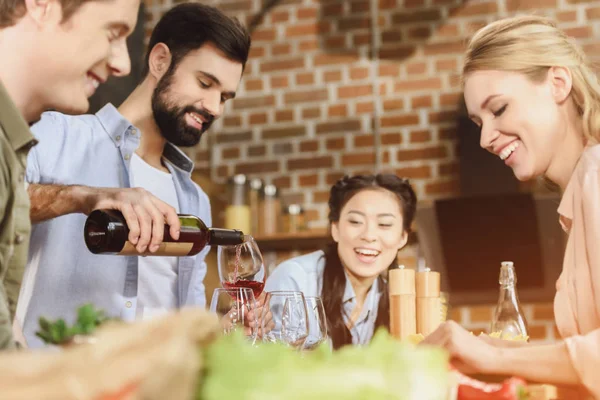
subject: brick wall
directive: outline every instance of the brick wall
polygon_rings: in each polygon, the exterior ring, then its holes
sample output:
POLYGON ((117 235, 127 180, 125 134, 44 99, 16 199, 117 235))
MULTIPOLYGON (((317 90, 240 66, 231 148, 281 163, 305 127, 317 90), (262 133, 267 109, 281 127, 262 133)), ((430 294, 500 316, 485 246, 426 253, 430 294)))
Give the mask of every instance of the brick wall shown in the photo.
MULTIPOLYGON (((421 200, 456 194, 458 190, 457 134, 456 125, 461 99, 459 75, 465 41, 474 30, 495 19, 520 13, 532 13, 554 17, 595 59, 600 53, 600 1, 562 0, 509 0, 487 1, 437 0, 377 0, 376 15, 370 12, 371 2, 364 0, 284 0, 267 13, 254 32, 252 53, 236 100, 227 106, 225 117, 217 122, 198 148, 190 152, 197 161, 197 167, 217 182, 223 182, 227 176, 239 172, 261 177, 279 186, 286 200, 304 203, 310 227, 326 227, 326 203, 329 186, 344 173, 373 172, 378 150, 385 170, 411 178, 421 200), (380 126, 381 147, 375 148, 374 126, 380 126), (376 31, 373 48, 371 30, 374 19, 376 31)), ((211 3, 247 22, 261 10, 262 0, 225 0, 211 3)), ((550 304, 528 307, 536 335, 553 339, 550 304)), ((148 31, 172 2, 168 0, 146 0, 148 31)), ((476 330, 484 308, 466 308, 452 315, 476 330)), ((414 249, 408 249, 407 261, 413 259, 414 249)))

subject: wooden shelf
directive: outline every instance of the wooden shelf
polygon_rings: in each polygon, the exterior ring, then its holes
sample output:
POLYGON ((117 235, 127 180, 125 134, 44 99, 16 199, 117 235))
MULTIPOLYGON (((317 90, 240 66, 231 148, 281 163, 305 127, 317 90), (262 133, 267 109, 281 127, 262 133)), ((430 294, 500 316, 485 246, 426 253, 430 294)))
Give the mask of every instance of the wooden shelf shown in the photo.
POLYGON ((330 239, 330 236, 326 230, 311 230, 295 233, 279 233, 267 236, 256 236, 255 239, 262 252, 283 250, 283 251, 320 249, 326 245, 330 239))
MULTIPOLYGON (((322 248, 332 239, 326 230, 311 230, 295 233, 279 233, 267 236, 256 236, 254 238, 262 252, 275 251, 311 250, 317 250, 322 248)), ((409 243, 416 243, 416 235, 414 232, 409 235, 409 243)))

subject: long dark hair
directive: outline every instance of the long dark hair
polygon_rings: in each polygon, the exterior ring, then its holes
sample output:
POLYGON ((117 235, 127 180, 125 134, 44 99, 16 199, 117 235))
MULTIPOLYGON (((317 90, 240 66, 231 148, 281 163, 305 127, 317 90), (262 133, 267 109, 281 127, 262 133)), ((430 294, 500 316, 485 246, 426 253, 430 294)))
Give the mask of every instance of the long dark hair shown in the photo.
MULTIPOLYGON (((379 174, 375 175, 359 175, 351 177, 346 176, 333 185, 330 192, 329 205, 329 223, 339 222, 341 211, 347 202, 355 195, 362 190, 379 188, 387 190, 395 194, 400 202, 403 218, 403 228, 408 234, 416 211, 416 195, 407 179, 403 179, 393 174, 379 174)), ((332 340, 333 348, 337 349, 348 344, 352 344, 352 336, 344 321, 343 299, 346 283, 346 278, 343 265, 339 256, 337 243, 332 241, 324 250, 325 265, 324 269, 321 295, 327 318, 328 332, 332 340)), ((375 322, 375 330, 381 327, 389 328, 389 303, 387 282, 379 276, 379 287, 382 292, 378 307, 377 318, 375 322)), ((390 267, 396 266, 395 259, 390 267)))

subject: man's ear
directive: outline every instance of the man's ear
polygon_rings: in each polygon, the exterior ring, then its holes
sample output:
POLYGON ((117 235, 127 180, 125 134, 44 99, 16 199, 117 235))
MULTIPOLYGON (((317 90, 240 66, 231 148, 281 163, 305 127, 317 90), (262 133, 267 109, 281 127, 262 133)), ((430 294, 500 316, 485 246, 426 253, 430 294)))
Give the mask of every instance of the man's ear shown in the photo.
POLYGON ((152 49, 149 56, 149 73, 158 81, 165 75, 168 70, 172 60, 172 55, 167 45, 163 43, 157 43, 152 49))

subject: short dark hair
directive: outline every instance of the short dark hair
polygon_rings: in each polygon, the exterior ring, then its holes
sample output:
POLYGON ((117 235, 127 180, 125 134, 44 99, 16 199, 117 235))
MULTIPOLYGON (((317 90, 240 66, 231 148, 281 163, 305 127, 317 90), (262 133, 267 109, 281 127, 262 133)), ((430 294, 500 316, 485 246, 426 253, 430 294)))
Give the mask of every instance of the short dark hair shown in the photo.
MULTIPOLYGON (((17 23, 17 21, 23 17, 26 13, 25 0, 0 0, 0 29, 10 27, 17 23)), ((60 0, 60 2, 63 14, 63 21, 68 20, 75 12, 80 7, 85 3, 94 0, 60 0)))
POLYGON ((244 26, 235 18, 228 17, 221 11, 214 7, 198 3, 183 3, 172 8, 164 14, 153 30, 149 43, 142 72, 142 77, 146 77, 149 70, 149 58, 151 50, 159 43, 164 43, 170 50, 172 57, 170 69, 174 70, 178 64, 189 52, 197 49, 208 43, 212 44, 225 54, 227 58, 239 62, 245 67, 248 58, 251 42, 250 35, 244 26))

